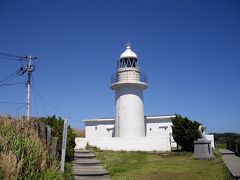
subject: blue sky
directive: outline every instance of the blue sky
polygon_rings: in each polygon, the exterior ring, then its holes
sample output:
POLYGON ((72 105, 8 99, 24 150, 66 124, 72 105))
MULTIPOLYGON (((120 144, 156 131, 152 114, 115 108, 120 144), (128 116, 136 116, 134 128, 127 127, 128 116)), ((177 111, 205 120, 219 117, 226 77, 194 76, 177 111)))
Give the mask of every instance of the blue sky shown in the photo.
MULTIPOLYGON (((48 1, 44 0, 26 1, 0 0, 0 51, 23 56, 30 54, 40 58, 36 62, 36 70, 33 75, 32 107, 31 111, 33 116, 43 116, 55 114, 68 118, 73 127, 83 127, 80 119, 114 116, 114 92, 109 88, 111 74, 115 73, 117 60, 125 48, 125 44, 130 41, 133 49, 138 55, 141 68, 148 76, 149 88, 144 92, 145 108, 145 115, 157 115, 178 113, 205 124, 210 132, 240 132, 239 117, 240 105, 240 1, 235 0, 229 1, 214 0, 192 1, 174 0, 166 1, 149 0, 135 1, 112 1, 108 0, 100 1, 87 0, 83 1, 48 1)), ((0 87, 0 101, 26 102, 26 88, 24 84, 14 86, 0 87)), ((0 58, 0 80, 19 69, 21 64, 17 61, 0 58)), ((14 110, 22 105, 5 104, 0 103, 0 112, 21 115, 25 113, 25 106, 14 113, 14 110)), ((17 78, 12 82, 19 82, 27 79, 26 75, 17 78)))

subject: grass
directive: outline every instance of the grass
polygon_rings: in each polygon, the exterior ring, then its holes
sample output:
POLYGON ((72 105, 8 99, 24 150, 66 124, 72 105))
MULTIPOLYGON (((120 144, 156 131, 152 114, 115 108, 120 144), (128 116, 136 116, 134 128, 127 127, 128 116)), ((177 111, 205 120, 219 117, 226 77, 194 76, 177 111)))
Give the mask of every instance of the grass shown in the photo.
POLYGON ((216 147, 220 149, 220 148, 225 149, 227 148, 227 144, 225 143, 218 143, 217 142, 216 147))
POLYGON ((39 178, 42 180, 74 180, 74 177, 72 173, 72 163, 67 163, 66 162, 65 167, 64 173, 60 172, 59 169, 54 168, 50 168, 46 170, 44 174, 39 178))
POLYGON ((0 179, 24 179, 59 180, 66 179, 70 180, 74 178, 71 172, 72 167, 70 163, 66 163, 65 173, 61 173, 59 170, 59 162, 56 160, 54 160, 52 154, 48 151, 46 146, 35 129, 30 127, 30 121, 22 120, 18 120, 7 117, 0 117, 0 179))
POLYGON ((137 180, 141 179, 152 180, 170 179, 179 180, 185 180, 189 179, 200 180, 219 180, 230 179, 230 176, 219 155, 217 155, 215 160, 208 161, 206 160, 195 160, 192 153, 184 153, 174 152, 166 154, 161 153, 150 154, 152 153, 130 152, 123 152, 101 151, 94 151, 97 157, 97 159, 101 160, 105 167, 109 172, 112 179, 119 180, 137 180))
POLYGON ((67 180, 74 180, 74 175, 72 173, 72 163, 68 162, 65 164, 65 170, 64 171, 63 178, 67 180))

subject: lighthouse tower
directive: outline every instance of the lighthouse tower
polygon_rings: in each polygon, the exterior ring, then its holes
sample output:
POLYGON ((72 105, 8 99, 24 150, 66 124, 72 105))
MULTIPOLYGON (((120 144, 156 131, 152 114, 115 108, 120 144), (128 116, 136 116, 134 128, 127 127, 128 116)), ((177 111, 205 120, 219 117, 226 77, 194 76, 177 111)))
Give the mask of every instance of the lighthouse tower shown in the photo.
POLYGON ((118 61, 117 66, 117 72, 112 75, 111 82, 111 89, 115 90, 115 104, 116 108, 115 121, 115 137, 145 137, 144 107, 143 98, 143 90, 148 87, 147 82, 147 76, 141 72, 139 67, 137 55, 131 50, 130 44, 127 44, 126 49, 121 55, 118 61))

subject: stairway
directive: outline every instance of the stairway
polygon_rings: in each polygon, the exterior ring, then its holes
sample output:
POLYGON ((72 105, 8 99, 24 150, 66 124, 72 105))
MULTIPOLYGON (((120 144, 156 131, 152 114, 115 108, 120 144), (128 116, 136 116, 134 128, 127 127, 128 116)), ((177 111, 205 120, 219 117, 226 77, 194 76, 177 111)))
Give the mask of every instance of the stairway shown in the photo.
POLYGON ((75 150, 74 159, 72 162, 73 162, 73 167, 72 172, 74 176, 75 180, 110 180, 110 177, 108 172, 102 166, 100 162, 96 158, 96 156, 89 151, 87 150, 75 150))

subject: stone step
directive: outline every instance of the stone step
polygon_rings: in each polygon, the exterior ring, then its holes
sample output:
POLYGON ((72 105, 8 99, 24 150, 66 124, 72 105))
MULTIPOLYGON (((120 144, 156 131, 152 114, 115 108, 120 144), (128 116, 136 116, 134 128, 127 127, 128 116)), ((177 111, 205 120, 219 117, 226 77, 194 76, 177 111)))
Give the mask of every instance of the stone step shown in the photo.
POLYGON ((108 175, 100 175, 102 176, 98 175, 100 176, 74 176, 74 179, 77 180, 110 180, 110 176, 108 175))
POLYGON ((77 159, 72 161, 74 165, 75 164, 88 165, 93 165, 100 164, 100 161, 94 158, 92 159, 88 159, 82 158, 84 159, 77 159))
POLYGON ((76 158, 91 158, 96 157, 94 154, 90 153, 75 153, 74 156, 76 158))
POLYGON ((87 166, 78 165, 74 164, 72 168, 73 169, 83 170, 86 169, 103 169, 103 167, 99 164, 92 166, 85 165, 87 166))
POLYGON ((103 168, 99 160, 96 159, 96 156, 89 151, 87 150, 75 150, 74 159, 72 162, 73 164, 72 171, 75 180, 110 180, 110 177, 108 171, 107 172, 105 168, 103 168))
POLYGON ((72 170, 73 175, 76 176, 93 176, 104 175, 108 175, 109 173, 104 169, 92 169, 88 168, 90 169, 78 170, 72 170))
POLYGON ((90 151, 88 150, 75 150, 75 153, 90 153, 90 151))
POLYGON ((235 155, 233 154, 235 153, 227 149, 219 149, 219 152, 223 155, 227 155, 227 154, 231 155, 235 155))

